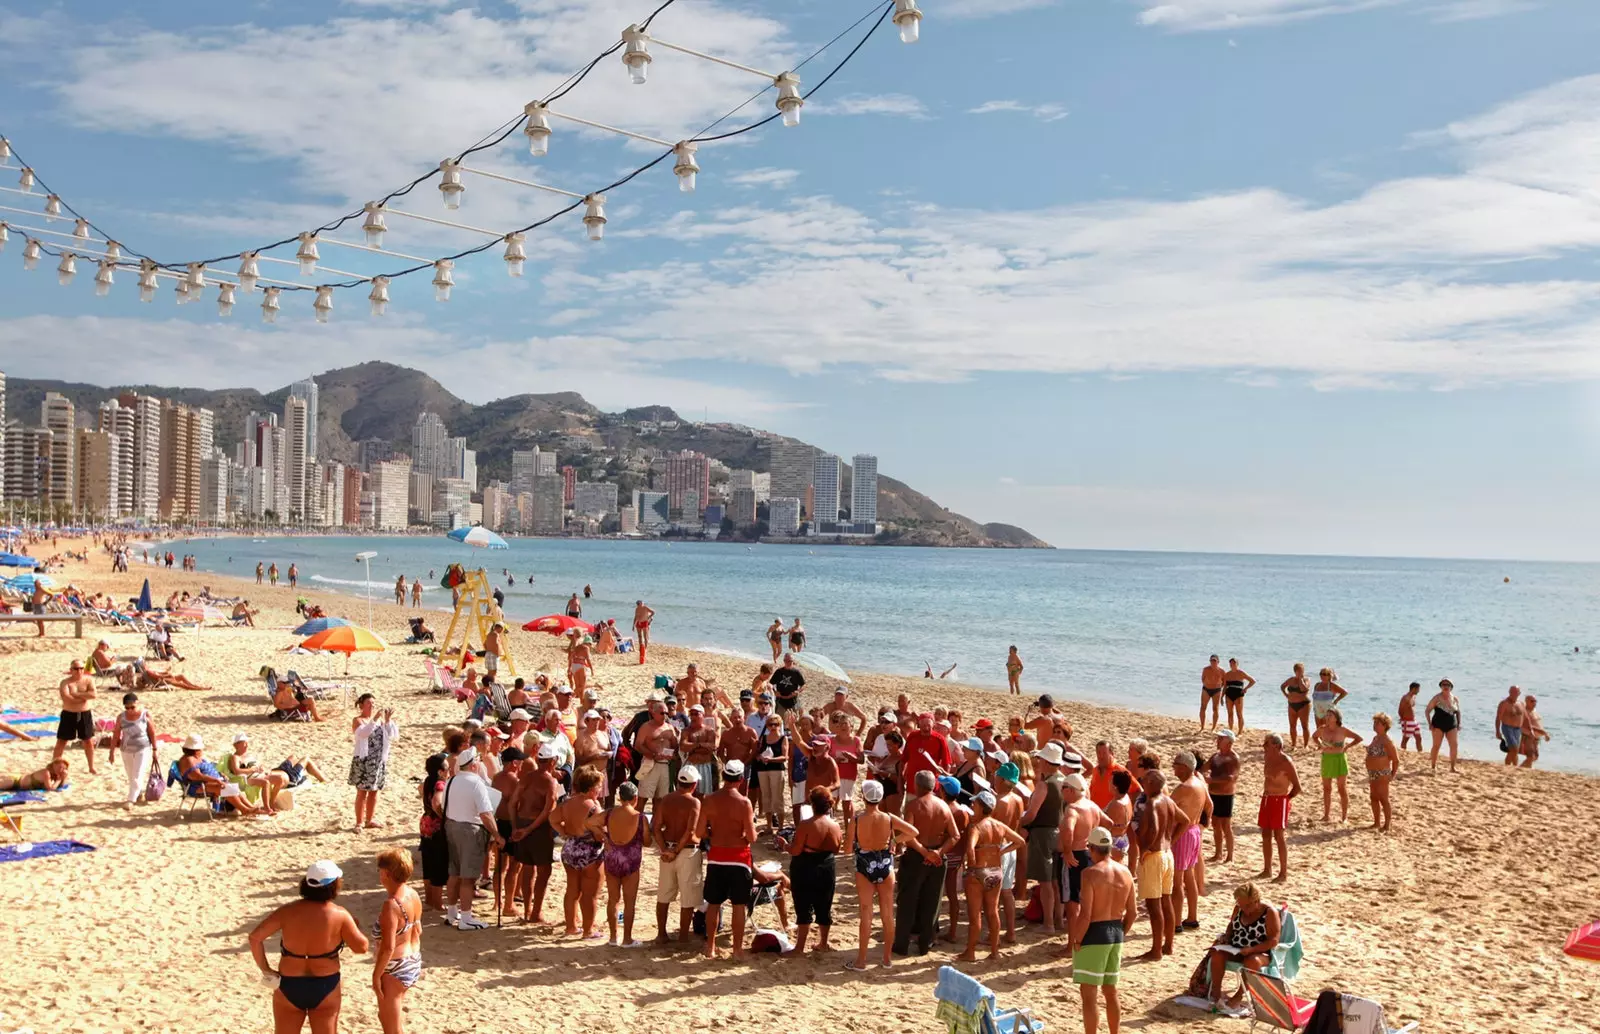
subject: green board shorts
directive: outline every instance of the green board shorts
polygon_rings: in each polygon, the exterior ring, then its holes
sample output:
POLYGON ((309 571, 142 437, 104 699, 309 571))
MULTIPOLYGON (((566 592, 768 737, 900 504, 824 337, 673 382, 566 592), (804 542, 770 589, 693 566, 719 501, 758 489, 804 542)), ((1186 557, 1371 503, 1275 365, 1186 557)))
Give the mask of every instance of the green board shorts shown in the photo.
POLYGON ((1077 985, 1115 987, 1119 981, 1124 932, 1121 920, 1108 920, 1090 923, 1084 937, 1084 943, 1073 953, 1073 980, 1077 985))

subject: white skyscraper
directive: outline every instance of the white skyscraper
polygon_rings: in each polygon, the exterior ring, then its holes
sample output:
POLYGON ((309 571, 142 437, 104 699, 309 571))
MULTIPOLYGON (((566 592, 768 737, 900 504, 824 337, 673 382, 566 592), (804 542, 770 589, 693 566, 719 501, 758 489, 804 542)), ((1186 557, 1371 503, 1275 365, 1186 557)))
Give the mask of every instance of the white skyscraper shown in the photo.
POLYGON ((851 523, 876 523, 878 518, 878 463, 876 455, 856 454, 852 460, 851 523))
POLYGON ((77 484, 75 459, 77 440, 77 430, 75 424, 75 408, 71 400, 56 392, 47 392, 43 400, 41 425, 52 432, 48 496, 50 503, 72 507, 76 504, 77 484))
POLYGON ((306 401, 307 416, 306 455, 308 459, 314 459, 317 455, 317 434, 319 387, 313 378, 308 378, 290 385, 288 393, 291 398, 300 398, 306 401))
POLYGON ((811 516, 814 522, 837 522, 839 518, 842 466, 839 457, 833 454, 819 453, 815 458, 813 471, 814 500, 811 516))
POLYGON ((449 437, 445 424, 437 414, 425 411, 419 415, 412 432, 412 460, 413 468, 439 477, 448 476, 447 452, 449 437))
POLYGON ((769 502, 769 513, 768 526, 771 533, 776 535, 791 536, 799 530, 801 504, 799 499, 792 497, 773 497, 769 502))
POLYGON ((134 513, 134 461, 135 415, 133 410, 120 404, 118 400, 109 400, 98 406, 98 430, 112 435, 115 441, 116 468, 118 480, 116 517, 134 513))
POLYGON ((307 479, 309 428, 308 403, 305 398, 291 395, 285 402, 283 421, 287 450, 283 458, 284 479, 288 487, 288 513, 303 521, 309 517, 311 508, 308 504, 307 479))
POLYGON ((163 406, 161 400, 151 396, 125 392, 117 399, 124 408, 132 410, 134 417, 132 471, 133 481, 130 514, 152 520, 158 516, 160 503, 160 475, 162 448, 163 406))

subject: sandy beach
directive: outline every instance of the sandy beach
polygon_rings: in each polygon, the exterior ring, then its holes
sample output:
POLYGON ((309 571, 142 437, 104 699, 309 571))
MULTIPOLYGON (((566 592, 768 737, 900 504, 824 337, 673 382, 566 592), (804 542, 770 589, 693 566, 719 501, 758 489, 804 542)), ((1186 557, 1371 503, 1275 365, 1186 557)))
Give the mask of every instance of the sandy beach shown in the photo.
MULTIPOLYGON (((0 865, 0 936, 14 967, 0 991, 0 1028, 55 1032, 270 1030, 272 1013, 245 944, 248 929, 290 896, 307 863, 332 858, 346 871, 344 903, 364 926, 373 922, 381 895, 372 858, 382 846, 415 846, 423 759, 440 748, 440 729, 461 719, 465 707, 428 693, 421 660, 409 645, 352 658, 351 676, 394 710, 402 729, 376 813, 389 827, 358 834, 352 828, 349 709, 333 703, 324 724, 271 722, 258 668, 293 666, 310 679, 338 675, 342 659, 286 656, 296 594, 313 597, 334 613, 364 619, 364 601, 155 568, 111 575, 109 558, 97 552, 56 579, 128 598, 148 573, 158 600, 176 589, 246 595, 261 611, 257 630, 210 628, 178 637, 188 660, 174 667, 211 691, 142 693, 159 732, 203 735, 214 759, 241 728, 269 766, 291 751, 317 759, 331 779, 302 793, 297 808, 270 821, 179 819, 175 794, 125 813, 123 767, 100 751, 92 776, 74 751, 71 791, 14 810, 30 839, 74 838, 97 846, 96 852, 0 865)), ((1600 782, 1580 776, 1463 761, 1459 774, 1428 775, 1426 758, 1409 753, 1394 789, 1394 833, 1370 833, 1365 782, 1352 777, 1350 822, 1323 825, 1314 757, 1296 756, 1306 794, 1292 817, 1290 881, 1269 892, 1299 915, 1307 959, 1295 989, 1308 997, 1329 986, 1383 1001, 1392 1023, 1418 1019, 1424 1031, 1565 1032, 1592 1028, 1600 996, 1600 968, 1561 955, 1566 931, 1600 913, 1600 858, 1591 839, 1600 825, 1600 782)), ((423 980, 407 999, 408 1029, 427 1032, 498 1032, 534 1024, 549 1031, 933 1031, 935 972, 954 955, 938 952, 862 976, 844 970, 847 951, 791 963, 766 954, 711 963, 689 946, 624 951, 564 937, 557 926, 455 932, 436 913, 426 918, 423 980)), ((1253 821, 1261 783, 1261 733, 1242 738, 1236 861, 1211 868, 1199 931, 1180 934, 1174 956, 1158 963, 1127 965, 1121 985, 1126 1028, 1157 1033, 1246 1027, 1169 1004, 1229 914, 1232 888, 1261 868, 1260 841, 1253 821)), ((1056 947, 1028 925, 1002 960, 965 966, 1010 1005, 1029 1005, 1053 1032, 1081 1029, 1078 993, 1056 947)), ((0 631, 1 702, 54 714, 57 684, 72 657, 86 655, 103 629, 90 625, 83 643, 15 625, 0 631)), ((753 666, 740 659, 653 645, 645 667, 631 655, 597 658, 597 679, 616 714, 630 714, 643 700, 655 672, 681 673, 691 659, 730 690, 748 684, 753 666)), ((1166 761, 1181 749, 1210 749, 1191 721, 1065 702, 1080 747, 1108 737, 1121 757, 1130 738, 1144 735, 1166 761)), ((1021 703, 988 690, 864 673, 853 684, 864 703, 892 705, 898 692, 1002 723, 1021 703)), ((368 960, 345 957, 343 1030, 378 1031, 368 960)), ((516 631, 512 640, 519 673, 560 669, 553 639, 516 631)), ((0 770, 31 771, 48 761, 51 741, 0 743, 0 770)), ((855 890, 841 878, 833 938, 836 949, 855 948, 855 890)), ((655 858, 646 853, 636 936, 654 938, 655 858)), ((375 603, 375 628, 393 644, 405 637, 405 610, 375 603)), ((1350 700, 1344 711, 1358 732, 1394 700, 1350 700)), ((105 634, 118 656, 142 654, 142 635, 105 634)), ((111 715, 121 692, 103 681, 99 715, 111 715)), ((545 911, 558 914, 563 880, 557 865, 545 911)), ((1129 957, 1149 946, 1143 919, 1130 936, 1129 957)), ((1281 711, 1257 704, 1253 718, 1282 721, 1281 711)), ((761 621, 752 618, 751 649, 761 648, 761 621)), ((176 745, 162 744, 162 766, 179 756, 176 745)))

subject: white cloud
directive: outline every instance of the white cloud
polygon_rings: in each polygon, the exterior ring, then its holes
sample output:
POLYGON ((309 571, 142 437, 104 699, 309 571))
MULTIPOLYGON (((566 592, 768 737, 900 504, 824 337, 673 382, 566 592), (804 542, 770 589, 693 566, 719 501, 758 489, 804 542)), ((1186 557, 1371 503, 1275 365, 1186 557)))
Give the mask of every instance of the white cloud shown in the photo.
POLYGON ((1052 102, 1031 105, 1012 99, 986 101, 968 110, 968 114, 1017 113, 1029 114, 1043 121, 1054 121, 1068 117, 1069 112, 1064 105, 1052 102))
POLYGON ((759 168, 733 174, 727 177, 729 183, 741 186, 753 187, 762 186, 777 189, 784 189, 792 185, 800 175, 800 170, 776 168, 759 168))
POLYGON ((945 0, 937 6, 936 13, 939 18, 983 18, 1009 14, 1056 5, 1060 0, 945 0))
POLYGON ((921 99, 905 94, 857 95, 843 95, 826 103, 811 102, 807 108, 814 108, 818 114, 851 115, 885 115, 920 119, 929 117, 926 108, 921 99))
POLYGON ((1536 0, 1172 0, 1155 4, 1147 0, 1131 0, 1140 9, 1138 19, 1141 24, 1179 32, 1212 30, 1285 23, 1339 14, 1345 14, 1399 6, 1423 9, 1443 21, 1493 17, 1525 11, 1537 6, 1536 0))

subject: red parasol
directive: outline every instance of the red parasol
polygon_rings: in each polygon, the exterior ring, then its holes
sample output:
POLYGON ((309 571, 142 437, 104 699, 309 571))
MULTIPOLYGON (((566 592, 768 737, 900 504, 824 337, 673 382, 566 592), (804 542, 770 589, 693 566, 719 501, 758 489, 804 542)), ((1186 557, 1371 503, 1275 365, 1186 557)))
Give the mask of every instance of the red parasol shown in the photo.
POLYGON ((1600 962, 1600 919, 1575 929, 1564 943, 1563 951, 1570 956, 1592 962, 1600 962))
POLYGON ((594 626, 579 619, 563 615, 547 615, 528 622, 522 626, 523 630, 533 632, 543 632, 557 636, 565 635, 568 630, 576 628, 586 634, 593 634, 594 626))

